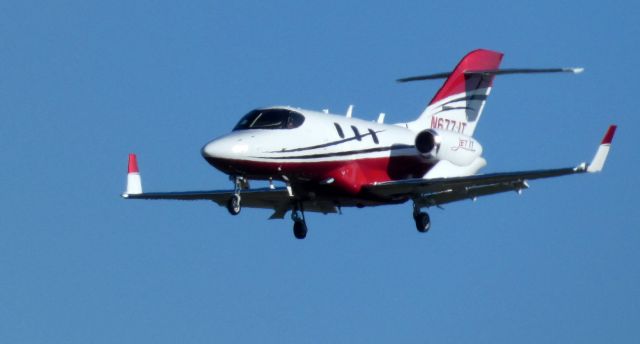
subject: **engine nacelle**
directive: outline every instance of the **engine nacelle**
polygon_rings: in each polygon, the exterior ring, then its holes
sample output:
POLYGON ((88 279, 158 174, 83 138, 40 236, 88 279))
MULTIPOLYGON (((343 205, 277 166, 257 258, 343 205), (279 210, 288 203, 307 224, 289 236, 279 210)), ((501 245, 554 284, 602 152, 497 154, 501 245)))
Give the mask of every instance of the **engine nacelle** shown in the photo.
POLYGON ((452 132, 433 129, 428 129, 420 132, 415 139, 415 147, 422 155, 430 159, 441 160, 446 160, 458 166, 467 166, 474 162, 479 157, 482 155, 482 147, 474 138, 461 134, 452 132))

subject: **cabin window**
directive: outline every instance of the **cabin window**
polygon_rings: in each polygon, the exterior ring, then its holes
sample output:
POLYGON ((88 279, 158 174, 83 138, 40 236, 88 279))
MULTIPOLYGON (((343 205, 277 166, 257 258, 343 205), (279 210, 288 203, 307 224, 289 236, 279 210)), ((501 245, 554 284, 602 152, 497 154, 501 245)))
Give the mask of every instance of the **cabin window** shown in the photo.
POLYGON ((297 112, 285 109, 264 109, 260 110, 254 110, 245 115, 234 128, 233 131, 239 130, 256 129, 291 129, 299 127, 302 125, 305 119, 303 115, 297 112))
POLYGON ((360 141, 361 141, 362 138, 358 130, 355 126, 351 126, 352 129, 357 140, 360 141))
POLYGON ((375 144, 379 144, 379 140, 375 131, 371 129, 368 129, 368 131, 372 137, 373 140, 375 144))
POLYGON ((334 125, 338 134, 340 137, 341 138, 345 138, 344 133, 341 127, 338 123, 334 123, 334 125))

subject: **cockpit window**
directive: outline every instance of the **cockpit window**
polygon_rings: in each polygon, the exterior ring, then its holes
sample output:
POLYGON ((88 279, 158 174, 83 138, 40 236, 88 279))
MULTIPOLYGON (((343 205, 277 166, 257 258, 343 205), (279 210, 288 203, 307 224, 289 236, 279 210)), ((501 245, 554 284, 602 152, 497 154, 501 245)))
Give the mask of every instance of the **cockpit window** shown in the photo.
POLYGON ((294 111, 283 109, 267 109, 263 110, 254 110, 245 115, 232 130, 263 129, 292 129, 301 126, 305 119, 303 115, 294 111))

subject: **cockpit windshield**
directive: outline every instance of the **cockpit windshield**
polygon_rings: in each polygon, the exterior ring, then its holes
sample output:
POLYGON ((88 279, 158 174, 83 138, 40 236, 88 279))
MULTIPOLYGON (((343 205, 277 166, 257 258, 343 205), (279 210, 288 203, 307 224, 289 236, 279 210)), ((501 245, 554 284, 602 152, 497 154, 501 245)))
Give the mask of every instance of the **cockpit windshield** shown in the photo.
POLYGON ((301 126, 305 119, 304 116, 297 112, 285 109, 265 109, 263 110, 254 110, 245 115, 234 128, 233 131, 239 130, 256 129, 292 129, 301 126))

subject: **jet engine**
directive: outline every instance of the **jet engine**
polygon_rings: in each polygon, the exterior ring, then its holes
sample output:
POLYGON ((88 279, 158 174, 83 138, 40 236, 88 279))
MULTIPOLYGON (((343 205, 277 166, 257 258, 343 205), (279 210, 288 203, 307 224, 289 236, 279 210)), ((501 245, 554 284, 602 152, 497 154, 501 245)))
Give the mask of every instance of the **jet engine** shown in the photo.
POLYGON ((482 155, 482 146, 473 138, 469 136, 453 132, 433 129, 428 129, 420 132, 415 139, 415 147, 423 156, 429 159, 440 160, 445 160, 459 166, 467 166, 473 163, 476 159, 482 155))

